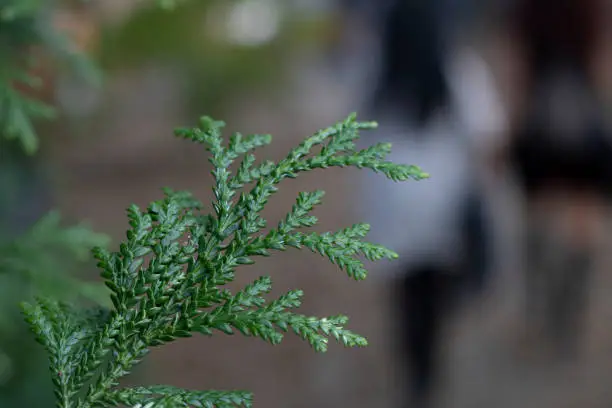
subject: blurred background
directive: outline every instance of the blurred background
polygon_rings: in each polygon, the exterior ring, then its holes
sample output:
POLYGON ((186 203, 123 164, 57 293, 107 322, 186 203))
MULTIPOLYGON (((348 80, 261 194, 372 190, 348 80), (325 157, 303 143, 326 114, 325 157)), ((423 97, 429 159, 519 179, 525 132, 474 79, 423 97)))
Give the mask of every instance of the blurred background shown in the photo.
MULTIPOLYGON (((0 155, 3 172, 13 172, 26 181, 5 180, 23 198, 2 205, 5 220, 18 218, 23 229, 52 207, 72 221, 85 221, 117 245, 127 226, 125 210, 131 202, 142 206, 161 196, 160 188, 189 189, 205 202, 211 198, 209 166, 205 152, 171 136, 175 126, 191 126, 204 113, 228 122, 228 132, 271 133, 275 141, 259 155, 277 160, 303 138, 357 110, 362 120, 378 120, 380 129, 363 135, 363 144, 392 141, 394 161, 420 165, 432 178, 416 183, 394 184, 356 170, 327 169, 325 178, 316 172, 286 183, 265 211, 270 220, 283 218, 299 191, 322 189, 327 192, 319 217, 325 229, 333 230, 364 220, 373 225, 371 241, 382 242, 400 253, 400 261, 372 266, 370 279, 356 284, 322 259, 307 252, 289 251, 245 269, 237 278, 245 283, 264 271, 271 274, 278 292, 301 287, 305 292, 304 314, 348 314, 351 328, 370 339, 369 348, 350 350, 333 345, 325 355, 316 355, 306 344, 289 335, 279 347, 237 336, 196 337, 157 349, 129 380, 134 383, 166 383, 194 389, 252 389, 257 407, 609 407, 612 402, 612 323, 612 258, 609 188, 612 184, 612 137, 609 119, 612 106, 612 2, 591 0, 187 0, 170 12, 145 1, 56 2, 47 15, 102 69, 103 80, 97 87, 66 70, 49 69, 41 97, 56 106, 61 115, 54 121, 36 122, 42 149, 22 167, 9 165, 9 154, 0 155)), ((44 358, 23 342, 0 355, 0 406, 50 406, 44 358), (11 358, 33 368, 20 376, 11 358), (23 398, 37 393, 36 403, 23 398)), ((81 268, 83 279, 96 279, 94 267, 81 268)), ((8 328, 0 336, 15 336, 8 328)))

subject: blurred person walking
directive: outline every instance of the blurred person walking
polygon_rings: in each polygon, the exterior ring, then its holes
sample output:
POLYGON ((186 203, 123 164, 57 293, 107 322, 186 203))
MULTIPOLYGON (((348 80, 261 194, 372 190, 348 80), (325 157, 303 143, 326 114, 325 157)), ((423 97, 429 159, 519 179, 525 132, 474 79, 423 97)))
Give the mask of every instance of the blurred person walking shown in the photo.
POLYGON ((455 45, 445 0, 398 1, 391 2, 377 21, 380 38, 376 85, 371 93, 367 92, 366 111, 380 123, 378 131, 371 136, 393 144, 392 160, 418 165, 432 175, 430 179, 416 183, 402 184, 371 179, 370 175, 364 175, 359 204, 361 216, 373 225, 370 239, 395 249, 400 255, 399 266, 385 276, 391 276, 393 318, 396 324, 400 367, 409 369, 409 382, 399 386, 408 389, 409 397, 404 406, 418 408, 430 406, 432 393, 439 377, 440 358, 444 329, 460 295, 482 290, 492 259, 491 225, 479 175, 503 126, 504 119, 487 66, 473 49, 455 45))
POLYGON ((513 55, 521 68, 520 75, 521 95, 506 152, 525 197, 525 310, 529 333, 544 334, 562 355, 576 350, 588 301, 588 284, 596 248, 601 242, 601 228, 612 188, 612 145, 594 80, 594 63, 602 32, 602 3, 598 0, 515 0, 511 16, 510 33, 515 46, 513 55))

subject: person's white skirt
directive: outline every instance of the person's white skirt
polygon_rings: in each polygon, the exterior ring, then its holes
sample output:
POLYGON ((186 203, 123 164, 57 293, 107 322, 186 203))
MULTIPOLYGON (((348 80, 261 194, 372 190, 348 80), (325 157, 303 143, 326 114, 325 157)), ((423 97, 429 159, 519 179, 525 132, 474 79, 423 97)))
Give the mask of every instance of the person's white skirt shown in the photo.
POLYGON ((422 131, 428 133, 421 135, 409 134, 412 130, 386 126, 379 128, 377 141, 392 142, 392 152, 388 159, 398 163, 419 165, 431 178, 422 181, 396 182, 385 179, 382 175, 369 172, 362 172, 356 202, 358 217, 372 226, 367 240, 390 247, 400 255, 400 263, 389 269, 404 273, 414 264, 425 262, 433 262, 441 266, 453 265, 461 254, 461 218, 466 199, 473 182, 470 178, 470 162, 464 141, 450 121, 435 121, 422 131))

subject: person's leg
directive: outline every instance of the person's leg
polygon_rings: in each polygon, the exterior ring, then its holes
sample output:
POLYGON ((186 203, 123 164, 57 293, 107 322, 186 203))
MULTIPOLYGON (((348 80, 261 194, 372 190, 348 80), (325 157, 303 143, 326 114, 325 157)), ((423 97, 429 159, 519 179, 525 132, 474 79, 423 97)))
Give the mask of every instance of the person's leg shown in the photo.
POLYGON ((567 203, 561 224, 563 228, 560 234, 561 244, 558 249, 557 290, 551 300, 550 334, 555 341, 561 352, 572 352, 576 350, 582 329, 582 324, 587 310, 588 302, 589 280, 595 258, 601 230, 605 216, 604 200, 595 192, 577 192, 572 194, 567 203))
POLYGON ((437 379, 439 365, 438 358, 440 346, 440 332, 443 320, 443 309, 450 293, 447 276, 442 269, 431 266, 422 266, 410 271, 404 280, 400 300, 403 311, 403 345, 404 360, 409 372, 410 402, 408 406, 416 408, 427 407, 437 379))
POLYGON ((528 220, 528 234, 525 241, 528 258, 525 270, 526 308, 526 318, 530 329, 542 330, 547 339, 562 353, 568 352, 575 348, 588 299, 588 280, 599 238, 599 229, 604 219, 602 202, 596 194, 579 192, 567 188, 546 191, 539 199, 530 201, 530 212, 528 220))
POLYGON ((465 257, 462 276, 465 281, 465 287, 468 295, 474 293, 480 293, 484 288, 486 283, 487 275, 490 271, 493 244, 491 241, 492 236, 490 228, 490 221, 488 220, 483 199, 476 191, 470 195, 466 207, 463 228, 464 233, 465 257))
POLYGON ((555 290, 550 300, 549 335, 554 342, 558 352, 562 355, 570 355, 577 351, 588 301, 588 284, 593 258, 590 253, 573 248, 566 248, 566 252, 560 254, 560 261, 556 271, 558 279, 555 290))
POLYGON ((550 242, 551 233, 550 228, 551 210, 542 197, 529 197, 527 201, 526 214, 526 222, 523 239, 525 260, 523 270, 525 305, 524 311, 527 330, 533 334, 537 334, 545 320, 545 313, 547 302, 547 294, 551 284, 550 277, 550 257, 551 253, 550 242))
POLYGON ((407 364, 409 368, 411 381, 411 392, 419 400, 428 394, 432 382, 433 346, 435 326, 435 301, 434 276, 430 271, 422 270, 414 273, 405 280, 406 340, 406 350, 407 364))

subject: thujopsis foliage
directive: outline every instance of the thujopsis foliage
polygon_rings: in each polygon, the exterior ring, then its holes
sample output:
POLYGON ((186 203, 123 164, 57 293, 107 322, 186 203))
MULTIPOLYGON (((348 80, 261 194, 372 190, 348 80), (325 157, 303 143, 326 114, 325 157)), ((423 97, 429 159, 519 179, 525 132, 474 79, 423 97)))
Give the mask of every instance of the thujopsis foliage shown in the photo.
POLYGON ((112 308, 81 308, 46 298, 22 305, 26 320, 49 355, 50 371, 59 408, 113 407, 122 405, 144 407, 251 407, 252 394, 242 391, 194 391, 165 386, 122 388, 119 383, 147 354, 150 349, 197 333, 210 336, 217 332, 257 337, 273 344, 281 342, 285 333, 291 331, 306 341, 318 352, 326 352, 329 337, 348 347, 367 346, 365 338, 346 329, 347 317, 340 315, 320 318, 297 313, 303 294, 302 290, 293 290, 275 299, 266 299, 272 284, 270 276, 261 276, 234 294, 227 288, 241 265, 253 264, 257 258, 290 248, 306 249, 326 257, 355 280, 362 280, 368 275, 362 259, 374 261, 397 258, 397 254, 382 246, 364 241, 370 227, 366 224, 356 224, 338 231, 322 233, 303 231, 319 221, 310 212, 323 201, 323 191, 301 192, 286 216, 273 228, 260 214, 282 180, 313 170, 348 166, 371 170, 396 181, 419 180, 428 177, 418 167, 393 163, 385 159, 392 146, 383 142, 358 151, 355 144, 360 132, 375 127, 375 123, 358 121, 352 116, 307 138, 278 162, 266 161, 258 163, 252 151, 271 143, 271 135, 233 135, 226 142, 222 136, 223 123, 204 116, 197 127, 176 129, 176 136, 200 144, 211 156, 214 198, 210 210, 189 193, 165 189, 163 198, 153 202, 144 210, 133 205, 127 210, 130 228, 116 253, 98 247, 93 250, 103 280, 111 292, 112 308), (230 166, 239 159, 237 170, 231 171, 230 166))

